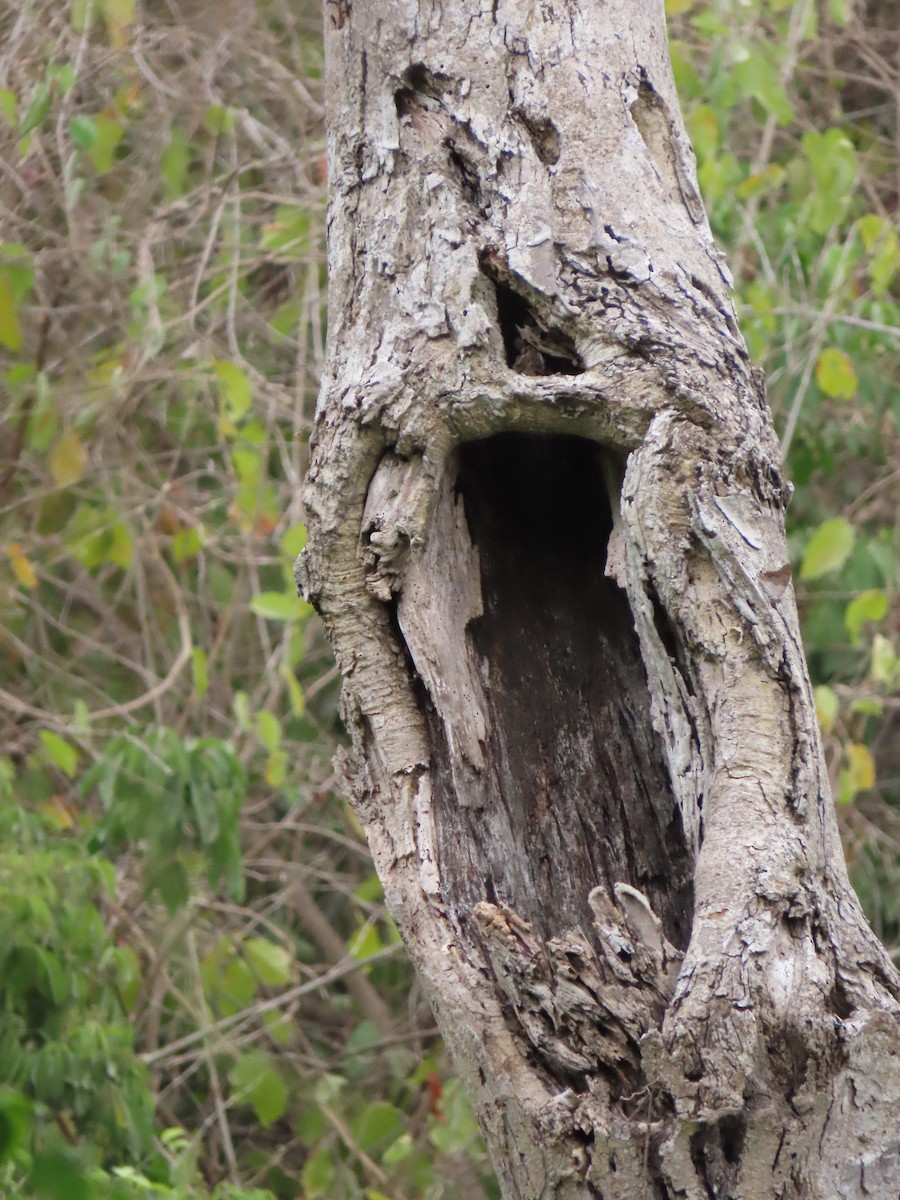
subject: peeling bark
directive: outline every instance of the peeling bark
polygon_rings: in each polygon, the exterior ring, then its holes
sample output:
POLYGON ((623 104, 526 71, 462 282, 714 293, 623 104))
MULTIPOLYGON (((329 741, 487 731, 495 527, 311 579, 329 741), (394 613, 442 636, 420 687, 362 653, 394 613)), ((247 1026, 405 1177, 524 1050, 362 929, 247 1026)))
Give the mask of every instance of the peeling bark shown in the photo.
POLYGON ((900 980, 865 921, 845 873, 799 632, 782 525, 788 495, 760 379, 751 369, 730 300, 729 279, 709 232, 671 79, 661 1, 498 0, 487 6, 337 0, 326 5, 330 137, 330 344, 306 497, 310 538, 297 578, 324 618, 344 677, 343 712, 354 743, 345 770, 388 900, 474 1103, 507 1198, 826 1200, 900 1194, 900 980))

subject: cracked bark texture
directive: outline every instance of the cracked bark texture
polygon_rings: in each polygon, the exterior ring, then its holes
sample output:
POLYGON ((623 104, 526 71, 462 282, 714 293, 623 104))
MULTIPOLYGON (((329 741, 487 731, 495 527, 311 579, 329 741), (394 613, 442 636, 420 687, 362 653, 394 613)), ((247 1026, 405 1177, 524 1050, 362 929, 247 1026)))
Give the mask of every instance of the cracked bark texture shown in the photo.
POLYGON ((508 1199, 895 1198, 900 1192, 900 980, 866 923, 846 877, 800 639, 783 532, 786 486, 760 380, 751 367, 734 317, 727 271, 710 237, 671 78, 662 0, 329 1, 326 12, 330 171, 328 356, 306 496, 310 540, 297 577, 325 620, 343 676, 343 713, 354 744, 344 767, 388 900, 472 1098, 508 1199))

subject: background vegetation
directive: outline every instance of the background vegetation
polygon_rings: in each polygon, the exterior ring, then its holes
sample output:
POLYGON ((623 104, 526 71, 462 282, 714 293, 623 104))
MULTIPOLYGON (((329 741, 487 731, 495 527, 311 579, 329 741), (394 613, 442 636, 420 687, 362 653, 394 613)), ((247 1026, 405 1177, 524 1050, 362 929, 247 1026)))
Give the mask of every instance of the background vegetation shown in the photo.
MULTIPOLYGON (((319 12, 311 0, 21 0, 0 10, 0 1195, 52 1200, 406 1198, 497 1196, 474 1123, 384 908, 358 828, 332 772, 340 736, 335 672, 315 618, 293 594, 290 565, 304 542, 300 489, 325 335, 324 160, 319 12)), ((770 381, 770 397, 798 491, 789 514, 795 577, 852 875, 880 936, 900 954, 900 691, 898 586, 900 247, 898 239, 900 43, 894 0, 668 0, 677 77, 715 231, 732 262, 746 337, 770 381)))

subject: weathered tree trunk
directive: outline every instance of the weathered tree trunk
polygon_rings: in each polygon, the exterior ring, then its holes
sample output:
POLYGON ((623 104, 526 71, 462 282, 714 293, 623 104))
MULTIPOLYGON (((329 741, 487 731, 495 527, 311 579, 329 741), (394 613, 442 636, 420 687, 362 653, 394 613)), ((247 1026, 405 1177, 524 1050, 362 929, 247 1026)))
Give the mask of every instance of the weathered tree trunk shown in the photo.
POLYGON ((493 0, 493 4, 334 0, 326 8, 330 134, 330 345, 306 500, 311 534, 299 578, 326 621, 344 677, 343 710, 354 744, 346 769, 388 900, 474 1102, 507 1198, 886 1198, 900 1194, 900 981, 864 919, 845 872, 800 639, 783 532, 786 486, 760 380, 751 369, 704 213, 669 68, 662 0, 493 0))

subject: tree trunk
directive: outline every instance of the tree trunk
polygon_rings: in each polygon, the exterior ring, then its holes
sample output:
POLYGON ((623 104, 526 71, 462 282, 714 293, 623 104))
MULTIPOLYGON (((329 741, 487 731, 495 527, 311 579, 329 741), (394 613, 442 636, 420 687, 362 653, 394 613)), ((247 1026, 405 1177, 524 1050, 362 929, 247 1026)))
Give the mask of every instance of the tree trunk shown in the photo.
POLYGON ((330 0, 326 8, 331 191, 329 351, 307 491, 309 543, 298 577, 326 622, 344 678, 343 712, 354 743, 345 770, 388 900, 470 1093, 507 1198, 886 1198, 900 1194, 900 980, 865 921, 846 876, 801 644, 782 527, 788 493, 762 389, 736 325, 727 272, 711 240, 672 81, 662 0, 493 0, 493 4, 330 0))

